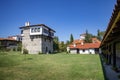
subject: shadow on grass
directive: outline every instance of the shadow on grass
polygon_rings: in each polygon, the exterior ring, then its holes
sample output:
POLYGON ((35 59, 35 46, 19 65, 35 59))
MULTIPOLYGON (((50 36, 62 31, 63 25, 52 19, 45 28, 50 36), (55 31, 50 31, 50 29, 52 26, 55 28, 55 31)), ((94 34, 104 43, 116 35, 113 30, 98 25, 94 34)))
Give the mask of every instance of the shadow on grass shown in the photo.
POLYGON ((106 72, 104 67, 103 64, 102 55, 100 53, 99 56, 101 63, 102 68, 104 76, 104 80, 108 80, 106 76, 106 72))

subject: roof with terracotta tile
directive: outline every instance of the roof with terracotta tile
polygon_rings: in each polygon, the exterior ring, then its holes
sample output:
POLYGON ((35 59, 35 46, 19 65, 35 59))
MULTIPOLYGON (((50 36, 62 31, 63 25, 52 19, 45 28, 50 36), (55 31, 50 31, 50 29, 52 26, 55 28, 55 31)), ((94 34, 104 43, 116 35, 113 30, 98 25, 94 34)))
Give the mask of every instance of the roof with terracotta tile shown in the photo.
POLYGON ((0 41, 5 40, 16 41, 15 39, 11 38, 0 38, 0 41))
POLYGON ((100 41, 96 38, 92 38, 92 42, 95 43, 101 43, 101 41, 100 41))
POLYGON ((81 44, 76 44, 76 46, 72 45, 70 45, 68 46, 72 49, 76 48, 79 49, 86 49, 95 48, 99 48, 100 47, 100 43, 84 43, 83 45, 81 44))
POLYGON ((74 40, 72 44, 71 44, 68 46, 72 49, 76 48, 79 49, 86 49, 95 48, 99 48, 101 43, 97 38, 92 38, 92 43, 85 43, 84 40, 74 40))
POLYGON ((82 44, 80 43, 85 41, 83 40, 78 39, 76 40, 75 40, 71 43, 76 44, 82 44))
MULTIPOLYGON (((73 41, 72 44, 81 44, 81 43, 86 41, 83 40, 77 39, 73 41)), ((101 43, 101 41, 100 41, 96 38, 92 38, 92 42, 95 43, 101 43)))

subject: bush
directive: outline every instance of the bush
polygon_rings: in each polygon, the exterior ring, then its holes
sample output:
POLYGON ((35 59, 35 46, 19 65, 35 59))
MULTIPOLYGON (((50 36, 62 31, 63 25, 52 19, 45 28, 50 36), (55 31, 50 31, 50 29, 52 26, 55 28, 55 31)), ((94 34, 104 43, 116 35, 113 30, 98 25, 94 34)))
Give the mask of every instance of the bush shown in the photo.
POLYGON ((38 54, 43 54, 43 53, 39 51, 38 54))
POLYGON ((17 50, 18 51, 22 51, 22 45, 21 41, 18 45, 17 50))
POLYGON ((5 48, 1 47, 0 48, 0 52, 4 52, 5 50, 5 48))
POLYGON ((23 54, 28 54, 28 50, 27 49, 23 49, 23 54))
POLYGON ((21 51, 22 50, 20 46, 19 48, 18 46, 17 51, 21 51))
POLYGON ((13 48, 13 51, 16 51, 16 48, 13 48))
POLYGON ((5 51, 8 52, 12 50, 10 48, 6 48, 5 51))

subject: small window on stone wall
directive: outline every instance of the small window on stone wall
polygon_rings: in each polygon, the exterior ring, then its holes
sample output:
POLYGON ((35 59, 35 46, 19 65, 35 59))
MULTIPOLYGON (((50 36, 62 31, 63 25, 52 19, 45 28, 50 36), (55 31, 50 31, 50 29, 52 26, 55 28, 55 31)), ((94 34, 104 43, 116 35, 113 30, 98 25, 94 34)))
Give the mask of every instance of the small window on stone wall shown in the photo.
POLYGON ((33 41, 34 37, 35 36, 30 36, 31 41, 33 41))

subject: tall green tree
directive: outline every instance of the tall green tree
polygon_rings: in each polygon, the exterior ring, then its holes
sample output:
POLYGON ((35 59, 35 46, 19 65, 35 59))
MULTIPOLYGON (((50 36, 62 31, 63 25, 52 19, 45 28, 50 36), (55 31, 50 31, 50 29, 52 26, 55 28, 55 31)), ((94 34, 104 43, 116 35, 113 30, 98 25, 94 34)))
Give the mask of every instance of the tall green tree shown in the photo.
POLYGON ((100 31, 98 28, 97 33, 97 37, 101 42, 101 38, 100 31))
POLYGON ((74 39, 73 35, 71 33, 70 38, 70 43, 72 43, 74 39))
POLYGON ((86 30, 85 42, 87 43, 91 43, 92 42, 92 38, 91 40, 92 37, 92 34, 90 34, 89 35, 88 30, 86 30))
POLYGON ((102 40, 105 33, 105 31, 101 31, 100 33, 101 37, 101 41, 102 40))
POLYGON ((59 45, 60 51, 62 52, 66 51, 66 46, 64 42, 65 41, 61 41, 59 45))
POLYGON ((105 31, 100 31, 98 28, 97 33, 97 38, 101 41, 102 40, 105 33, 105 31))
POLYGON ((57 52, 59 52, 59 39, 56 35, 53 40, 53 50, 57 52))

